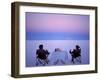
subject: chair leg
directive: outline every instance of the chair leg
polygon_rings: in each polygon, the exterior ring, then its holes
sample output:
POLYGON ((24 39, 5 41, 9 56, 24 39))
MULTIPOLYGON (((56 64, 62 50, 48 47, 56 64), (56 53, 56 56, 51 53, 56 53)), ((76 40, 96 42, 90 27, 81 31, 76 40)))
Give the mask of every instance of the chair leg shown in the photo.
POLYGON ((73 56, 71 61, 74 65, 74 59, 73 56))
POLYGON ((81 57, 80 56, 76 58, 77 62, 81 63, 81 57))

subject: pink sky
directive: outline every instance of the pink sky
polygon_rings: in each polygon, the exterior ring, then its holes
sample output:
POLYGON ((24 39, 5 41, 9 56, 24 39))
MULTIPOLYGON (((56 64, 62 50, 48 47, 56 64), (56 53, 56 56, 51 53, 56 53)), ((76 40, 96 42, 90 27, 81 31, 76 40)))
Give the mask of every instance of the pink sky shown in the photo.
POLYGON ((73 15, 75 14, 70 15, 66 14, 67 15, 61 14, 47 14, 35 13, 31 13, 27 12, 26 15, 26 30, 29 32, 70 32, 75 33, 73 32, 77 33, 75 32, 84 33, 88 33, 89 31, 89 16, 87 15, 73 15))

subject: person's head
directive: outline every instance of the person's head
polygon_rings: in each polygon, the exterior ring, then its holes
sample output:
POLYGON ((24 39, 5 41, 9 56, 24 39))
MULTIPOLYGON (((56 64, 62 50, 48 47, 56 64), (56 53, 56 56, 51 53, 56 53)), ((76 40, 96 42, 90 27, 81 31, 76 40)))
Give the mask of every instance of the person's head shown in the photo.
POLYGON ((41 45, 43 44, 39 45, 39 49, 43 49, 43 45, 41 45))
POLYGON ((76 49, 79 49, 80 48, 79 45, 76 45, 76 49))

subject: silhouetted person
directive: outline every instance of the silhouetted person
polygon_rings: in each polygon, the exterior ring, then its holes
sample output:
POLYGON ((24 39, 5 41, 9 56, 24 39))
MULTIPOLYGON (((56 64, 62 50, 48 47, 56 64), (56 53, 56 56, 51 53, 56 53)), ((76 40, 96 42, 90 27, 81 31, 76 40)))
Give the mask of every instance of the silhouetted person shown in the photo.
POLYGON ((74 48, 72 52, 71 50, 69 51, 72 57, 71 61, 74 63, 74 58, 75 60, 78 56, 79 60, 76 61, 79 61, 81 64, 81 49, 79 45, 76 45, 76 46, 75 50, 74 48))
POLYGON ((43 45, 41 45, 43 44, 39 45, 39 48, 36 52, 36 57, 41 64, 42 64, 42 61, 44 66, 47 62, 48 65, 48 61, 47 58, 49 54, 49 52, 48 51, 43 49, 43 45))

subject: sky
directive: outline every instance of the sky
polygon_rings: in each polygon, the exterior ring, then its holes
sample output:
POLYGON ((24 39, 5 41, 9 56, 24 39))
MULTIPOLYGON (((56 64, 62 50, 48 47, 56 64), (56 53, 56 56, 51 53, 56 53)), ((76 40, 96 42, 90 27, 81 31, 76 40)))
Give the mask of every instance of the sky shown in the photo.
POLYGON ((69 39, 74 40, 76 39, 81 40, 88 40, 89 38, 89 15, 81 15, 77 14, 79 15, 73 14, 66 14, 50 13, 40 13, 26 12, 25 17, 26 15, 26 39, 29 40, 71 40, 69 39))

